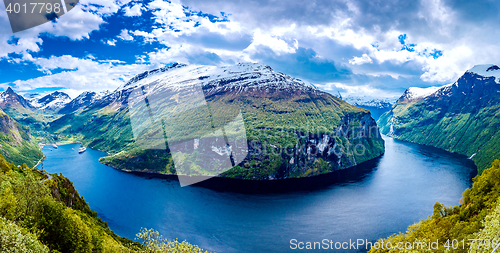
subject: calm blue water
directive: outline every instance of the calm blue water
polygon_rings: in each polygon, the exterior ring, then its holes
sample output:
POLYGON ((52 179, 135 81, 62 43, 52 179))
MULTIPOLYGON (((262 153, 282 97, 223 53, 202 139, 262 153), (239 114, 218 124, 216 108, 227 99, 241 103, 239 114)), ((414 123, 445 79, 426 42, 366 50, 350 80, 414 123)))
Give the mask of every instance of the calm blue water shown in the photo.
MULTIPOLYGON (((221 252, 277 252, 290 251, 290 240, 307 241, 319 241, 326 239, 340 242, 359 239, 375 240, 405 230, 408 226, 430 215, 435 201, 448 205, 457 205, 464 190, 471 185, 471 179, 476 173, 475 165, 464 157, 421 145, 407 143, 386 138, 386 154, 380 159, 369 164, 315 179, 323 182, 332 179, 332 184, 313 190, 261 194, 247 194, 228 191, 217 191, 200 187, 180 187, 178 181, 140 176, 116 170, 97 162, 105 153, 88 149, 84 154, 77 154, 78 144, 62 145, 57 149, 43 148, 47 158, 43 165, 49 173, 61 173, 74 182, 74 186, 105 222, 119 235, 133 239, 142 227, 157 229, 165 238, 186 240, 207 250, 221 252)), ((299 186, 301 181, 292 181, 299 186)), ((315 184, 309 180, 306 184, 315 184)))

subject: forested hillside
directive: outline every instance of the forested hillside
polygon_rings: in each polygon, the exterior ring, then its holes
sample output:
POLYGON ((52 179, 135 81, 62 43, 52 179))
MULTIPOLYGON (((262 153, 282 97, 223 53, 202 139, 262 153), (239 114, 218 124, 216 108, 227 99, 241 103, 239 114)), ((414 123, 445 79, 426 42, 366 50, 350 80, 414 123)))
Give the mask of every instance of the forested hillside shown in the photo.
POLYGON ((497 236, 499 232, 500 217, 499 213, 500 207, 500 161, 495 159, 490 168, 486 169, 482 175, 475 176, 472 188, 465 190, 459 206, 449 207, 444 206, 439 203, 435 204, 432 216, 409 227, 407 232, 394 235, 386 239, 379 240, 379 243, 389 244, 395 247, 398 245, 410 245, 407 250, 394 249, 389 250, 387 246, 383 249, 373 249, 369 252, 449 252, 467 252, 470 248, 472 252, 492 252, 494 241, 497 246, 500 241, 497 236), (489 239, 488 243, 490 247, 486 248, 486 241, 479 241, 474 245, 472 239, 489 239), (438 242, 439 248, 437 249, 429 248, 429 243, 438 242), (423 245, 423 250, 417 250, 416 246, 423 245))
MULTIPOLYGON (((417 245, 423 243, 428 252, 467 252, 491 252, 498 244, 499 215, 500 177, 500 139, 500 69, 497 65, 478 65, 468 71, 455 83, 436 89, 409 88, 397 102, 391 111, 382 115, 378 122, 382 132, 395 138, 437 147, 469 156, 477 165, 479 175, 475 177, 473 187, 465 190, 459 206, 445 207, 439 203, 435 203, 433 214, 429 218, 411 226, 405 234, 398 234, 379 241, 396 245, 417 245), (428 248, 429 244, 439 241, 439 249, 428 248), (478 241, 473 245, 474 239, 489 239, 486 241, 478 241)), ((371 252, 384 252, 391 251, 386 249, 375 249, 371 252)), ((393 253, 401 250, 393 249, 393 253)), ((407 252, 414 252, 408 249, 407 252)))
MULTIPOLYGON (((205 155, 220 157, 227 144, 220 145, 209 138, 200 138, 222 129, 229 135, 239 131, 238 139, 246 139, 244 155, 238 159, 234 167, 220 176, 253 180, 265 180, 312 176, 347 168, 378 157, 384 153, 384 144, 376 124, 369 111, 349 104, 309 84, 273 70, 269 66, 247 63, 224 67, 187 65, 176 63, 170 66, 142 73, 133 78, 126 84, 81 111, 65 115, 50 123, 49 131, 66 139, 77 140, 90 147, 108 152, 111 156, 101 159, 103 163, 119 169, 186 175, 213 175, 201 168, 208 163, 205 155), (135 139, 131 120, 136 117, 140 129, 146 129, 147 113, 131 113, 129 102, 139 100, 130 95, 138 90, 148 91, 143 97, 153 100, 156 96, 162 98, 160 108, 153 108, 156 118, 164 120, 170 132, 182 133, 177 136, 164 133, 158 138, 147 137, 147 144, 135 139), (177 164, 186 164, 190 173, 178 172, 174 166, 173 157, 165 143, 164 135, 169 139, 168 145, 184 142, 193 148, 195 138, 199 142, 195 149, 204 156, 177 164), (200 93, 204 105, 170 116, 169 108, 183 107, 182 100, 192 99, 193 93, 200 93), (242 124, 230 131, 227 127, 239 114, 242 124), (205 130, 197 132, 192 129, 205 130)), ((232 151, 231 156, 237 157, 235 143, 228 143, 232 151)), ((161 126, 148 131, 156 133, 161 126)), ((188 156, 187 151, 178 156, 188 156)))
POLYGON ((397 139, 433 146, 469 156, 477 164, 479 174, 490 165, 493 160, 500 158, 500 82, 497 78, 500 74, 499 68, 494 65, 479 65, 466 72, 457 82, 425 94, 419 94, 415 88, 409 88, 397 102, 391 111, 382 115, 378 121, 382 133, 387 134, 397 139))

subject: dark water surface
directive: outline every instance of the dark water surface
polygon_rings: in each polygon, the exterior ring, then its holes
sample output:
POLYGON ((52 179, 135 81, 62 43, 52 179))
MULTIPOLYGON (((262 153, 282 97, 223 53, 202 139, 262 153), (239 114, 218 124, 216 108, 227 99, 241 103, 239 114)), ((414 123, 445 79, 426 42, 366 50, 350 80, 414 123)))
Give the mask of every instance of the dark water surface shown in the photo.
POLYGON ((330 240, 338 242, 360 239, 371 241, 405 230, 408 226, 430 215, 435 201, 448 205, 457 205, 463 191, 471 185, 471 179, 476 173, 476 166, 465 157, 426 146, 398 141, 386 137, 386 153, 382 158, 350 169, 306 180, 295 180, 272 184, 268 193, 237 192, 231 187, 224 187, 225 183, 242 187, 260 187, 255 184, 240 184, 232 180, 212 180, 205 183, 213 189, 202 187, 180 187, 179 182, 171 178, 157 178, 146 175, 138 175, 119 171, 99 163, 98 159, 107 154, 89 149, 81 155, 77 152, 79 144, 62 145, 57 149, 43 148, 47 158, 43 165, 49 173, 61 173, 74 182, 74 186, 101 218, 119 235, 134 239, 141 227, 154 228, 169 239, 186 240, 207 250, 221 252, 277 252, 290 251, 290 240, 295 239, 299 242, 330 240), (290 191, 294 186, 300 190, 290 191))

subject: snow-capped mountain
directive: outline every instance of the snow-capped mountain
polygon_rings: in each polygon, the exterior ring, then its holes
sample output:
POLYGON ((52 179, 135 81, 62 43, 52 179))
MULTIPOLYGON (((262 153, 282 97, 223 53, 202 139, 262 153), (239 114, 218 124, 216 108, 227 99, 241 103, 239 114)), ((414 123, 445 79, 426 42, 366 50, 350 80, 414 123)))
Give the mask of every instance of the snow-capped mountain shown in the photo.
POLYGON ((270 89, 290 89, 309 90, 316 89, 314 86, 279 72, 275 72, 271 67, 254 63, 241 63, 236 65, 219 67, 215 66, 208 66, 188 65, 176 63, 170 66, 152 71, 148 71, 136 76, 117 90, 133 88, 154 82, 158 85, 163 85, 168 83, 169 87, 181 88, 196 83, 200 83, 204 90, 211 92, 215 92, 229 90, 247 91, 264 87, 270 89))
POLYGON ((376 120, 384 113, 390 110, 395 102, 397 98, 396 97, 384 98, 377 98, 369 96, 356 96, 348 95, 343 98, 347 103, 369 110, 371 113, 372 117, 376 120))
POLYGON ((32 107, 36 108, 38 110, 55 112, 62 108, 63 107, 72 100, 71 99, 66 93, 56 91, 37 99, 32 100, 31 103, 32 107))
POLYGON ((82 93, 79 96, 72 100, 59 110, 58 113, 62 114, 66 114, 74 112, 78 110, 86 107, 92 104, 110 93, 109 91, 96 92, 92 91, 86 91, 82 93))
POLYGON ((146 92, 152 92, 165 87, 172 90, 179 90, 188 89, 194 85, 201 86, 205 95, 231 91, 237 94, 248 92, 271 93, 277 91, 285 91, 292 92, 297 91, 306 92, 322 92, 313 85, 306 83, 300 80, 278 72, 274 71, 271 67, 254 63, 240 63, 235 65, 219 67, 215 66, 185 65, 187 64, 174 63, 172 65, 139 74, 120 87, 110 94, 97 101, 91 106, 103 107, 112 104, 115 110, 125 107, 131 91, 138 87, 147 86, 148 88, 146 92))
POLYGON ((470 73, 479 75, 487 78, 490 77, 495 77, 495 81, 500 84, 500 68, 496 65, 491 64, 488 64, 484 65, 476 65, 465 73, 470 73))
POLYGON ((2 109, 6 109, 10 107, 22 107, 28 109, 33 109, 33 107, 30 103, 30 102, 20 95, 19 95, 15 92, 9 87, 6 91, 0 93, 0 108, 2 109))
POLYGON ((432 87, 424 88, 414 87, 410 87, 405 91, 400 99, 405 99, 409 101, 420 98, 424 98, 432 94, 441 88, 443 87, 432 87))
POLYGON ((343 97, 344 101, 345 101, 353 105, 360 107, 370 107, 382 109, 387 108, 391 108, 397 99, 393 97, 389 98, 378 98, 367 96, 345 96, 347 97, 343 97))
POLYGON ((492 64, 486 64, 482 65, 476 65, 472 68, 466 71, 464 75, 456 82, 442 86, 424 88, 412 87, 408 88, 403 94, 398 101, 410 101, 418 99, 424 99, 428 97, 437 97, 445 95, 450 95, 454 92, 463 95, 471 94, 473 90, 480 91, 488 87, 479 86, 475 88, 477 81, 484 81, 493 80, 495 83, 500 84, 500 67, 492 64), (460 88, 459 87, 459 82, 461 83, 460 88), (472 83, 472 86, 467 84, 472 83))
POLYGON ((456 82, 436 88, 421 89, 409 88, 396 103, 391 111, 381 116, 378 124, 381 129, 382 133, 390 134, 394 137, 404 140, 437 147, 466 155, 476 162, 479 171, 485 169, 494 158, 500 158, 500 151, 498 147, 500 143, 500 118, 498 114, 500 107, 500 68, 496 65, 491 64, 487 65, 477 65, 465 72, 456 82))
POLYGON ((269 66, 251 63, 243 63, 225 67, 176 64, 139 74, 110 94, 97 100, 79 113, 68 114, 50 123, 51 131, 63 134, 79 134, 90 147, 98 147, 112 155, 102 162, 121 169, 133 170, 139 167, 145 171, 172 173, 173 163, 180 164, 181 168, 175 167, 176 173, 187 175, 194 173, 213 175, 208 168, 220 168, 218 160, 205 158, 232 155, 231 163, 241 165, 223 176, 256 180, 268 180, 310 176, 350 167, 381 155, 383 151, 383 143, 374 120, 366 110, 353 106, 334 96, 300 80, 275 71, 269 66), (353 152, 340 154, 337 150, 346 150, 359 143, 371 151, 359 156, 353 152), (274 150, 286 146, 287 151, 271 156, 259 154, 260 150, 274 150), (171 155, 173 150, 180 155, 175 158, 188 157, 185 162, 175 163, 171 155), (324 161, 321 171, 309 171, 318 161, 324 161), (348 129, 341 143, 335 135, 348 129), (288 137, 282 138, 276 136, 285 131, 288 137), (166 137, 170 152, 165 153, 166 137), (251 161, 255 161, 256 167, 249 167, 251 161), (198 167, 203 169, 190 170, 198 167), (198 150, 192 154, 192 149, 198 150))

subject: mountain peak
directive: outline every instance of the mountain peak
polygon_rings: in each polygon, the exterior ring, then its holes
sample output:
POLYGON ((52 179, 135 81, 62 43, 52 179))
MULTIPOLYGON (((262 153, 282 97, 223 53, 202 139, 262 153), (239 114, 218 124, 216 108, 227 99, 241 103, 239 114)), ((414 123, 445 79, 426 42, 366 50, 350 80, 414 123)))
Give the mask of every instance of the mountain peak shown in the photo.
POLYGON ((88 106, 97 101, 108 94, 110 92, 106 90, 101 92, 89 91, 82 92, 79 96, 72 100, 59 110, 58 113, 66 114, 74 112, 80 109, 82 109, 88 106))
POLYGON ((398 100, 399 101, 405 100, 410 101, 415 99, 428 97, 434 93, 442 87, 431 87, 425 88, 413 87, 409 87, 398 100))
POLYGON ((7 94, 15 94, 14 90, 9 86, 5 92, 7 94))
POLYGON ((8 87, 5 91, 0 93, 0 108, 4 109, 8 107, 16 106, 20 106, 25 108, 30 109, 32 108, 29 102, 20 95, 19 95, 10 87, 8 87))
POLYGON ((188 66, 189 65, 185 64, 175 62, 171 65, 156 69, 148 71, 146 71, 135 76, 128 81, 124 86, 125 87, 129 86, 134 83, 146 78, 149 76, 160 73, 165 72, 166 72, 173 69, 180 68, 188 66))
POLYGON ((176 63, 172 65, 162 68, 144 72, 134 77, 126 84, 117 89, 117 91, 151 84, 171 87, 176 89, 196 84, 200 84, 204 91, 211 92, 234 90, 239 92, 247 90, 264 89, 281 90, 285 89, 289 90, 318 90, 313 85, 305 83, 288 75, 275 71, 269 66, 257 63, 240 63, 233 65, 221 66, 189 65, 176 63))
POLYGON ((43 110, 56 111, 62 108, 66 104, 71 101, 71 99, 68 94, 59 91, 55 91, 51 93, 46 95, 41 98, 37 99, 31 101, 32 106, 38 109, 43 110))
POLYGON ((484 77, 495 77, 498 83, 499 81, 500 83, 500 67, 496 66, 498 65, 488 64, 484 64, 480 65, 476 65, 472 68, 467 71, 466 73, 470 73, 480 75, 484 77))
POLYGON ((63 92, 57 91, 52 92, 54 93, 49 94, 50 96, 63 97, 69 97, 69 95, 63 92))

